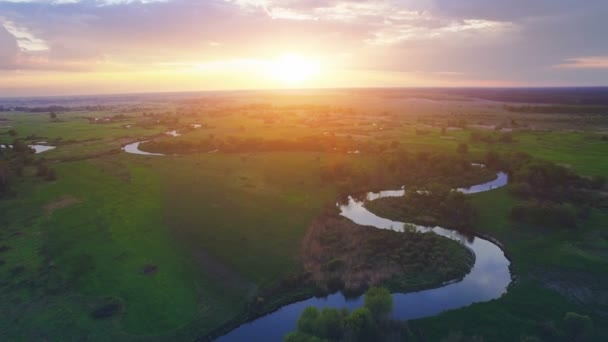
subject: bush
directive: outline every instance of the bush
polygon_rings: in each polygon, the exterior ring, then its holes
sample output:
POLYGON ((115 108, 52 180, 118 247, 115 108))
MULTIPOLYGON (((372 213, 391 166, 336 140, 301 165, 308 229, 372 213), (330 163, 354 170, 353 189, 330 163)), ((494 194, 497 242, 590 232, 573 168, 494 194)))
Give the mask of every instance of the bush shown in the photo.
POLYGON ((358 308, 353 311, 346 319, 345 326, 347 330, 351 336, 350 336, 353 341, 371 341, 376 340, 377 336, 377 327, 372 315, 369 309, 365 308, 358 308))
POLYGON ((346 309, 340 310, 329 308, 325 308, 320 311, 315 307, 307 307, 300 316, 297 323, 297 331, 291 333, 285 336, 285 341, 294 342, 340 341, 344 340, 349 341, 369 341, 382 340, 382 332, 379 331, 375 319, 385 319, 392 310, 393 304, 391 295, 386 289, 380 288, 372 288, 365 294, 365 307, 356 309, 350 313, 346 309), (372 309, 376 312, 376 316, 372 313, 372 309))
POLYGON ((383 288, 376 287, 372 287, 366 292, 364 300, 365 304, 365 308, 369 310, 374 318, 378 321, 384 320, 390 317, 393 310, 393 299, 390 293, 387 289, 383 288))
POLYGON ((37 166, 36 176, 44 179, 48 181, 52 181, 57 179, 56 172, 46 164, 44 162, 40 162, 37 166))
POLYGON ((299 331, 304 333, 311 334, 315 334, 316 330, 316 321, 319 315, 319 310, 315 307, 307 307, 301 314, 298 320, 297 325, 299 331))
POLYGON ((341 339, 344 334, 344 320, 346 313, 330 308, 325 308, 320 311, 314 307, 307 307, 302 313, 298 321, 298 331, 305 334, 322 338, 337 340, 341 339))
POLYGON ((324 342, 324 340, 318 337, 314 336, 313 336, 299 332, 292 332, 285 336, 284 341, 285 342, 324 342))

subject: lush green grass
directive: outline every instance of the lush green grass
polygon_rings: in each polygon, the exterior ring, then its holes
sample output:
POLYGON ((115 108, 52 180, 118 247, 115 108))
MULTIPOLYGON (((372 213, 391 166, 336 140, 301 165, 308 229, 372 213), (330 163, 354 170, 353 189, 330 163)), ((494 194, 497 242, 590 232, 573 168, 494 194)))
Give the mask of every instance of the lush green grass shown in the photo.
MULTIPOLYGON (((127 155, 110 156, 89 161, 57 164, 59 181, 46 185, 37 185, 32 190, 22 189, 24 196, 20 201, 3 202, 6 208, 5 220, 15 226, 27 224, 27 237, 6 237, 5 242, 13 248, 2 255, 6 263, 0 270, 6 274, 16 265, 25 265, 26 271, 9 284, 4 294, 7 301, 34 296, 16 289, 19 281, 42 282, 44 276, 52 277, 58 292, 50 301, 72 303, 73 309, 56 313, 35 301, 36 310, 29 313, 33 321, 47 321, 38 330, 50 336, 63 336, 51 326, 62 318, 88 327, 95 323, 88 316, 102 297, 116 297, 125 304, 124 313, 115 320, 109 332, 122 336, 123 332, 146 335, 171 332, 179 335, 188 332, 201 335, 229 320, 243 310, 246 296, 251 296, 259 289, 270 286, 285 275, 299 270, 297 259, 300 241, 310 221, 335 196, 332 188, 320 188, 318 172, 321 161, 316 154, 275 154, 255 156, 225 155, 155 158, 127 155), (48 214, 41 208, 67 195, 76 198, 79 202, 48 214), (143 270, 146 265, 154 265, 159 268, 155 275, 144 275, 143 270), (199 251, 205 252, 206 264, 200 262, 199 251), (231 284, 235 279, 243 284, 231 284)), ((27 326, 17 325, 6 328, 16 334, 27 326)), ((83 331, 79 328, 70 330, 77 336, 83 331)), ((105 322, 95 325, 109 329, 105 322)))
POLYGON ((473 200, 477 207, 479 217, 476 230, 493 236, 503 243, 512 258, 515 271, 526 272, 539 267, 552 267, 569 268, 591 272, 604 273, 608 272, 608 261, 600 254, 602 249, 608 251, 608 244, 606 244, 605 237, 608 233, 605 223, 608 218, 607 214, 598 210, 593 211, 591 217, 587 220, 577 229, 567 229, 552 227, 533 227, 515 223, 508 219, 508 209, 517 201, 508 193, 508 189, 504 188, 498 190, 474 195, 473 200), (587 249, 588 244, 598 247, 594 251, 587 249))
POLYGON ((479 335, 490 341, 517 341, 520 335, 533 335, 547 339, 539 325, 547 320, 553 322, 558 328, 565 313, 571 311, 591 315, 596 327, 597 338, 606 338, 605 331, 606 318, 598 313, 606 310, 606 302, 592 299, 605 297, 606 289, 599 284, 605 283, 608 270, 608 260, 605 256, 608 250, 606 222, 608 215, 596 210, 580 229, 571 230, 548 227, 533 227, 516 225, 507 218, 507 210, 517 201, 504 189, 472 195, 479 215, 475 230, 491 235, 503 243, 511 261, 516 280, 508 292, 500 299, 449 312, 435 317, 412 322, 410 326, 424 332, 425 336, 422 340, 430 341, 445 337, 450 332, 460 332, 468 336, 479 335), (576 300, 575 294, 591 291, 591 295, 576 300), (553 286, 561 287, 561 294, 548 288, 553 286))
MULTIPOLYGON (((380 156, 305 153, 209 154, 182 156, 148 157, 124 154, 95 156, 119 148, 122 144, 167 131, 167 126, 124 128, 142 116, 137 111, 126 121, 108 124, 92 124, 82 117, 113 116, 121 111, 60 113, 61 122, 50 122, 47 114, 1 113, 23 138, 33 134, 47 141, 61 140, 62 146, 39 156, 56 161, 66 157, 88 157, 86 161, 52 163, 59 176, 54 183, 26 182, 19 185, 20 198, 0 201, 0 244, 11 248, 0 253, 0 337, 8 339, 76 339, 86 336, 93 340, 146 338, 187 339, 206 334, 242 313, 247 300, 286 275, 300 270, 299 255, 300 242, 312 219, 335 200, 335 189, 319 182, 319 166, 345 157, 365 168, 376 163, 380 156), (117 298, 125 307, 113 319, 95 320, 89 315, 108 297, 117 298), (79 202, 49 213, 42 207, 69 195, 79 202), (143 271, 146 264, 158 267, 156 274, 146 276, 143 271)), ((176 139, 198 141, 211 135, 226 137, 296 138, 332 132, 354 136, 355 140, 384 144, 396 141, 408 152, 444 150, 453 152, 461 141, 469 144, 469 153, 479 157, 489 150, 522 151, 547 160, 566 165, 585 175, 608 175, 607 143, 594 133, 556 132, 514 132, 515 143, 470 143, 470 130, 439 132, 448 111, 467 111, 480 122, 504 122, 501 109, 472 103, 417 102, 381 99, 357 99, 355 114, 333 115, 316 126, 302 124, 309 119, 324 119, 300 110, 269 124, 238 110, 216 117, 201 115, 180 118, 180 124, 205 123, 213 128, 193 130, 176 139), (433 126, 422 126, 418 118, 431 121, 440 113, 433 126), (377 115, 386 108, 395 115, 377 115)), ((520 333, 537 333, 536 322, 543 318, 557 322, 567 310, 593 314, 597 325, 605 323, 594 314, 595 306, 578 306, 547 287, 547 280, 537 270, 549 270, 573 279, 581 273, 596 281, 608 271, 606 228, 608 214, 596 211, 581 229, 574 231, 512 225, 505 213, 515 201, 504 189, 472 196, 480 215, 476 229, 500 239, 511 257, 515 274, 521 279, 503 298, 411 324, 439 339, 450 331, 484 335, 487 340, 512 340, 511 330, 520 333)), ((0 143, 10 143, 13 139, 2 133, 0 143)), ((329 105, 343 100, 330 97, 324 99, 329 105)))
POLYGON ((334 193, 331 188, 321 188, 319 175, 320 163, 316 154, 294 153, 264 154, 254 156, 230 155, 206 155, 167 159, 158 166, 164 179, 163 186, 165 201, 164 211, 169 229, 191 249, 205 251, 220 259, 228 266, 259 286, 268 286, 287 273, 299 271, 298 255, 299 243, 312 219, 319 213, 322 206, 333 201, 334 193))
POLYGON ((527 336, 535 336, 551 341, 543 333, 540 324, 546 322, 552 322, 558 327, 566 312, 580 312, 584 309, 568 301, 556 293, 528 282, 521 282, 511 287, 508 293, 499 299, 483 303, 474 304, 466 308, 447 312, 432 318, 409 322, 410 328, 414 334, 413 340, 422 341, 438 341, 458 332, 467 340, 475 336, 482 337, 484 341, 520 341, 520 337, 527 336))
MULTIPOLYGON (((116 296, 127 304, 123 322, 125 330, 135 332, 157 332, 177 327, 196 314, 198 293, 192 276, 183 257, 167 240, 167 233, 162 224, 159 189, 153 174, 142 168, 133 168, 133 183, 126 184, 101 174, 90 165, 84 163, 63 164, 58 169, 61 180, 40 190, 36 197, 37 207, 50 203, 65 195, 75 196, 81 203, 50 213, 31 228, 33 234, 43 236, 38 251, 42 252, 48 264, 38 266, 56 268, 63 287, 72 287, 79 293, 97 296, 116 296), (159 272, 153 276, 143 275, 143 268, 148 262, 159 266, 159 272)), ((37 259, 27 255, 19 255, 24 262, 37 259)))

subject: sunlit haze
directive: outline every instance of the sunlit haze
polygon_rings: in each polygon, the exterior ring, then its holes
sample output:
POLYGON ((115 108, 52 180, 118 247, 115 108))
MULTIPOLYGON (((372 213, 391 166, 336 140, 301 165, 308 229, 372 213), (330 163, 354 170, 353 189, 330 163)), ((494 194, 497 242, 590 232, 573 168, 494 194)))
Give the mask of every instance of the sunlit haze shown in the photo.
POLYGON ((608 3, 604 0, 575 1, 571 0, 506 1, 498 0, 382 0, 376 1, 330 0, 323 1, 233 0, 188 1, 176 0, 0 0, 0 96, 12 96, 206 90, 353 87, 472 86, 584 86, 605 85, 608 78, 608 46, 606 42, 608 3))

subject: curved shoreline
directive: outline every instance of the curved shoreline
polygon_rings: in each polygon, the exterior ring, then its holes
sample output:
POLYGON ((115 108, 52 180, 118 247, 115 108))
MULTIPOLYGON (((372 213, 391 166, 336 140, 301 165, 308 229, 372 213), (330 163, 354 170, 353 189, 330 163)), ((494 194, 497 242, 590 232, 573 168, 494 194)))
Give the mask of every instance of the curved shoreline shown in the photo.
POLYGON ((143 151, 139 149, 139 145, 148 141, 137 141, 132 143, 124 145, 121 149, 126 152, 132 154, 151 156, 164 156, 164 154, 143 151))
MULTIPOLYGON (((472 232, 472 238, 461 234, 457 231, 440 227, 430 227, 413 225, 417 231, 424 233, 434 233, 458 241, 474 252, 474 264, 469 273, 463 277, 439 284, 435 287, 406 293, 392 293, 395 304, 394 319, 401 320, 415 319, 433 316, 442 312, 468 306, 474 303, 487 301, 498 298, 506 293, 513 279, 510 270, 511 264, 500 242, 484 234, 472 232)), ((362 305, 363 295, 353 300, 346 298, 340 291, 322 298, 313 298, 285 305, 262 316, 241 324, 229 331, 227 327, 219 330, 228 333, 216 339, 219 341, 236 341, 249 338, 263 337, 267 340, 281 340, 284 334, 293 330, 300 312, 307 306, 344 308, 353 309, 362 305)), ((341 215, 360 225, 371 226, 380 229, 402 229, 407 223, 388 220, 372 213, 364 207, 364 202, 384 197, 399 197, 405 195, 405 188, 398 190, 391 190, 374 193, 368 193, 365 201, 358 201, 349 196, 348 204, 340 206, 341 215)), ((468 195, 500 188, 508 183, 507 173, 499 172, 495 180, 467 188, 455 189, 468 195)), ((206 337, 212 339, 222 332, 215 332, 206 337)))
MULTIPOLYGON (((357 224, 379 229, 404 230, 406 225, 422 233, 434 233, 459 242, 473 254, 473 265, 468 273, 462 277, 403 293, 396 292, 392 294, 395 305, 393 320, 407 320, 434 316, 442 312, 468 306, 474 303, 487 301, 498 298, 506 293, 513 280, 510 261, 504 250, 504 246, 498 241, 481 233, 471 232, 465 236, 458 231, 437 226, 431 227, 389 220, 376 215, 365 208, 366 202, 385 197, 402 197, 406 191, 404 186, 401 189, 367 193, 363 201, 349 197, 346 205, 337 204, 341 215, 357 224)), ((282 340, 285 334, 294 330, 300 313, 305 307, 312 306, 319 308, 328 307, 354 309, 363 305, 363 295, 354 299, 346 297, 339 291, 321 298, 313 297, 312 291, 308 295, 300 293, 292 295, 293 300, 287 299, 283 304, 274 304, 262 313, 243 312, 200 339, 205 340, 230 341, 238 341, 250 339, 275 340, 282 340)), ((494 180, 466 188, 453 189, 466 194, 472 194, 488 191, 508 185, 508 174, 499 171, 494 180)), ((147 152, 139 150, 139 145, 144 141, 137 141, 122 147, 125 152, 143 155, 164 156, 164 154, 147 152)))

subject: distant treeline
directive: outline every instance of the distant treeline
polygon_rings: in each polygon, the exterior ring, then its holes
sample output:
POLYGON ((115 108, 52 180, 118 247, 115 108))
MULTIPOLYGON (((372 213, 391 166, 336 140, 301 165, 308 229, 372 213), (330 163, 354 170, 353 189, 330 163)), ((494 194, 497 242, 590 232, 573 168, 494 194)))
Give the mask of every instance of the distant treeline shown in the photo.
POLYGON ((549 103, 554 104, 583 105, 599 105, 608 106, 608 87, 583 87, 581 88, 463 88, 441 89, 429 90, 450 94, 454 94, 494 101, 508 102, 545 104, 549 103))
POLYGON ((152 141, 141 145, 143 150, 168 154, 181 154, 207 152, 218 150, 227 153, 260 152, 279 152, 283 151, 306 152, 316 152, 335 151, 339 152, 358 151, 375 152, 391 147, 386 144, 365 144, 356 142, 345 138, 335 137, 313 136, 305 137, 294 139, 268 139, 256 137, 245 138, 233 137, 219 138, 211 136, 207 138, 196 141, 178 140, 174 139, 168 140, 152 141))
POLYGON ((71 107, 54 105, 52 106, 33 107, 27 106, 15 106, 11 107, 5 106, 0 106, 0 112, 16 111, 20 112, 35 113, 66 112, 75 111, 95 111, 104 110, 106 107, 99 105, 71 107))
POLYGON ((505 104, 504 109, 511 112, 524 113, 531 113, 554 114, 608 114, 608 106, 582 105, 524 105, 520 106, 506 105, 505 104))
POLYGON ((512 143, 515 141, 512 134, 508 132, 498 134, 489 132, 476 131, 472 131, 470 135, 470 141, 474 143, 480 142, 484 142, 489 144, 500 143, 512 143))

